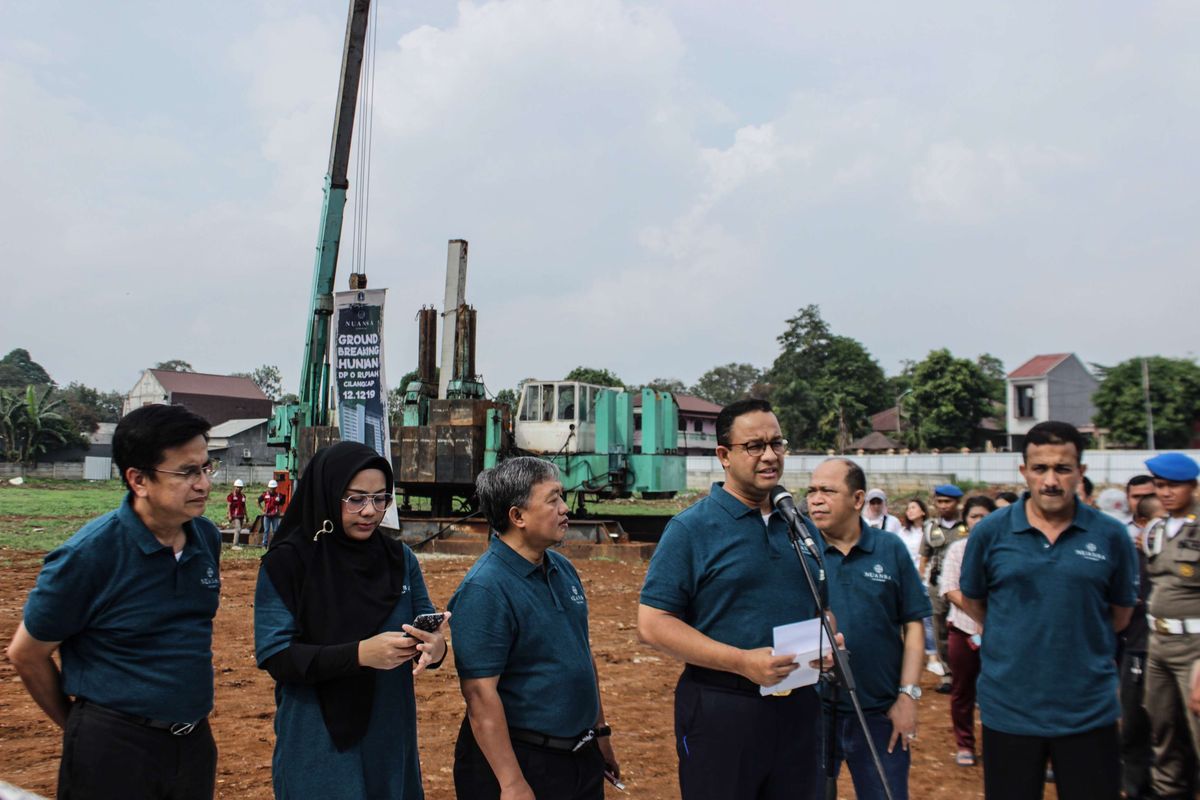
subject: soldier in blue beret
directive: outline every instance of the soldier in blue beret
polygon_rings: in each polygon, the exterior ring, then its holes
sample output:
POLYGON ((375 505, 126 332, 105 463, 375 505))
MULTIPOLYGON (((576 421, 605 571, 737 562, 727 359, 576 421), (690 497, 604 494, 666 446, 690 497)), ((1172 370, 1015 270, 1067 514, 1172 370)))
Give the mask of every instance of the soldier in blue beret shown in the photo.
POLYGON ((1196 523, 1200 508, 1194 498, 1200 464, 1182 453, 1164 453, 1144 462, 1153 476, 1156 493, 1169 517, 1150 524, 1143 539, 1148 571, 1153 588, 1148 606, 1148 618, 1151 628, 1146 669, 1144 702, 1150 721, 1154 754, 1150 788, 1156 797, 1193 797, 1198 788, 1196 784, 1197 765, 1200 760, 1200 718, 1188 711, 1189 696, 1198 696, 1193 678, 1200 658, 1200 524, 1196 523))
POLYGON ((937 657, 931 658, 927 667, 933 673, 942 676, 942 681, 936 692, 949 695, 951 689, 950 670, 949 666, 947 617, 949 610, 948 602, 940 591, 940 576, 943 558, 950 545, 967 536, 967 527, 960 517, 959 502, 964 492, 954 484, 943 484, 934 487, 934 504, 938 512, 937 517, 925 522, 924 535, 919 553, 921 558, 920 572, 925 579, 933 611, 931 618, 937 657))

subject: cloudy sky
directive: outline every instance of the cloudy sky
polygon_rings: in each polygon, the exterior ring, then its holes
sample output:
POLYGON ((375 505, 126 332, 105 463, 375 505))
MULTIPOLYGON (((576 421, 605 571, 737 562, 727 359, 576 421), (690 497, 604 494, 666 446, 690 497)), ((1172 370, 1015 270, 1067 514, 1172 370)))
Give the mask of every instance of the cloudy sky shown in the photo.
MULTIPOLYGON (((463 2, 379 0, 370 211, 365 263, 372 287, 388 286, 387 372, 395 379, 415 365, 416 309, 442 301, 447 239, 466 238, 472 244, 467 299, 479 309, 479 369, 493 392, 528 376, 559 377, 578 364, 609 368, 631 383, 672 376, 689 383, 717 363, 771 364, 786 317, 816 302, 835 331, 861 340, 888 372, 943 345, 962 357, 992 351, 1011 369, 1036 352, 1076 351, 1085 361, 1112 363, 1144 352, 1183 356, 1196 352, 1200 88, 1199 5, 1192 2, 857 3, 570 0, 463 2)), ((24 346, 57 380, 127 390, 144 367, 176 357, 212 373, 278 364, 290 391, 298 378, 347 6, 345 0, 217 0, 195 3, 0 0, 0 351, 24 346)), ((349 222, 337 287, 346 289, 349 222)))

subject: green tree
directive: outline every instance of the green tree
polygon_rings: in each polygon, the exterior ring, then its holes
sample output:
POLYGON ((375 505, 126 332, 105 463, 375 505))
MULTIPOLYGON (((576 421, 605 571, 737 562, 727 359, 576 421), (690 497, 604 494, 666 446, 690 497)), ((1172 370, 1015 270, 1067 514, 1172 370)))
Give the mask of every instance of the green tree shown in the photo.
POLYGON ((818 305, 808 305, 787 321, 787 329, 777 338, 783 349, 770 370, 771 399, 784 431, 793 448, 821 450, 831 447, 844 449, 853 438, 863 435, 869 430, 869 414, 889 406, 893 399, 887 396, 885 376, 882 369, 860 342, 849 337, 833 334, 821 316, 818 305))
POLYGON ((1007 384, 1006 379, 1007 374, 1001 359, 988 353, 983 353, 977 358, 976 363, 986 378, 989 389, 989 399, 996 403, 1003 405, 1006 401, 1007 384))
POLYGON ((43 367, 32 359, 28 351, 20 347, 12 350, 0 360, 0 387, 18 388, 23 391, 28 385, 41 386, 53 385, 54 381, 43 367))
POLYGON ((0 437, 3 441, 4 456, 7 460, 31 463, 54 444, 80 442, 79 432, 72 431, 68 419, 60 412, 64 401, 52 398, 54 387, 39 388, 31 385, 22 392, 0 388, 0 437))
POLYGON ((276 401, 282 394, 282 376, 278 366, 265 364, 260 366, 247 375, 263 392, 271 401, 276 401))
POLYGON ((648 388, 657 392, 680 393, 687 393, 687 386, 680 380, 673 378, 655 378, 643 386, 645 387, 629 387, 632 389, 648 388))
POLYGON ((495 397, 495 402, 507 405, 512 415, 515 415, 518 402, 518 395, 515 389, 504 388, 500 390, 495 397))
MULTIPOLYGON (((1191 359, 1154 356, 1146 358, 1148 372, 1155 443, 1158 448, 1183 448, 1189 445, 1194 424, 1200 412, 1200 367, 1191 359)), ((1145 442, 1147 421, 1142 376, 1142 358, 1133 358, 1101 371, 1104 380, 1092 398, 1097 410, 1095 421, 1099 427, 1108 428, 1112 440, 1117 443, 1140 446, 1145 442)))
POLYGON ((610 387, 625 387, 624 383, 618 376, 606 369, 601 369, 579 366, 572 370, 565 376, 565 380, 576 381, 610 387))
POLYGON ((195 370, 190 363, 181 359, 172 359, 167 361, 159 362, 152 369, 181 372, 194 372, 195 370))
POLYGON ((908 405, 913 428, 910 432, 910 443, 920 448, 957 448, 974 446, 978 439, 978 428, 981 420, 992 413, 989 378, 977 363, 953 356, 946 348, 932 351, 913 370, 913 389, 908 405))
POLYGON ((711 369, 704 373, 690 389, 690 393, 719 405, 727 405, 735 401, 749 397, 765 396, 764 371, 751 364, 731 362, 711 369))
POLYGON ((73 382, 64 389, 56 393, 55 397, 62 400, 63 408, 63 415, 71 424, 72 429, 83 434, 95 433, 101 422, 117 422, 120 418, 124 397, 118 392, 103 392, 77 382, 73 382))

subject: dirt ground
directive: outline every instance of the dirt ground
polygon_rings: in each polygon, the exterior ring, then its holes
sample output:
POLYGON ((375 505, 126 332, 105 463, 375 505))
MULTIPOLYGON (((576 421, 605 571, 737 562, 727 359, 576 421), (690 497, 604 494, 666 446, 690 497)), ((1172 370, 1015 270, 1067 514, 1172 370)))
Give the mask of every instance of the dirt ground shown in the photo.
MULTIPOLYGON (((609 787, 608 798, 623 796, 655 800, 678 797, 672 726, 672 691, 681 666, 637 643, 635 626, 637 598, 646 565, 592 560, 576 562, 589 598, 593 647, 597 659, 607 717, 615 732, 613 740, 628 789, 624 795, 609 787)), ((215 624, 215 708, 211 720, 219 750, 218 798, 257 800, 271 797, 270 764, 273 744, 272 721, 274 706, 271 679, 253 663, 252 602, 257 562, 225 561, 221 605, 215 624)), ((61 742, 59 732, 37 709, 7 661, 0 658, 0 780, 53 797, 61 742)), ((912 798, 982 798, 981 768, 959 768, 953 765, 954 745, 950 729, 947 697, 932 692, 936 678, 925 672, 919 739, 915 743, 910 788, 912 798)), ((417 679, 421 759, 428 800, 453 800, 452 766, 453 742, 464 711, 451 656, 442 669, 417 679)), ((40 558, 26 552, 0 551, 0 603, 0 646, 6 646, 40 567, 40 558)), ((472 561, 468 558, 424 559, 424 575, 436 606, 443 608, 472 561)), ((847 775, 843 773, 840 797, 854 797, 847 775)))

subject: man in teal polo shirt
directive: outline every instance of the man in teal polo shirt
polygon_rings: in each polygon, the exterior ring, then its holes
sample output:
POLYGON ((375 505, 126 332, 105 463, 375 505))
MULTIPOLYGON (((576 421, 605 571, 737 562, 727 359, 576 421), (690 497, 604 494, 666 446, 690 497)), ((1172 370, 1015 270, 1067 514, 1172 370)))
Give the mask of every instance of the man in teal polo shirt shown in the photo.
POLYGON ((454 614, 453 642, 456 666, 467 708, 455 749, 454 780, 459 800, 551 800, 603 800, 605 771, 615 780, 620 777, 601 703, 595 662, 590 649, 587 603, 579 577, 567 558, 549 549, 563 540, 567 529, 567 509, 557 467, 541 459, 518 456, 480 474, 475 485, 484 512, 494 533, 488 551, 473 565, 447 606, 454 614))
MULTIPOLYGON (((904 543, 899 537, 867 525, 861 515, 867 485, 862 468, 846 458, 831 458, 814 469, 807 494, 809 514, 825 540, 824 556, 830 607, 844 629, 859 698, 869 730, 863 731, 847 693, 840 692, 826 739, 826 756, 848 763, 858 800, 885 800, 886 795, 865 739, 869 734, 878 752, 893 800, 908 800, 909 744, 917 734, 917 707, 922 693, 918 683, 924 658, 923 619, 932 614, 931 602, 904 543)), ((825 687, 827 713, 833 710, 833 689, 825 687)))
POLYGON ((214 797, 216 750, 207 719, 213 703, 212 622, 218 607, 220 534, 215 525, 202 517, 215 468, 207 453, 208 422, 180 406, 150 405, 135 410, 120 420, 113 437, 113 456, 129 492, 120 508, 90 522, 49 555, 27 602, 22 620, 7 653, 32 698, 65 733, 58 788, 58 798, 162 798, 200 800, 214 797), (61 673, 52 657, 61 651, 61 673))
MULTIPOLYGON (((802 687, 785 696, 760 695, 759 686, 774 686, 795 669, 794 654, 772 655, 773 627, 816 617, 818 611, 799 562, 789 543, 786 521, 770 505, 770 490, 780 483, 787 443, 768 402, 750 399, 727 405, 716 418, 717 454, 725 470, 725 482, 714 484, 708 495, 670 521, 654 553, 640 597, 638 630, 641 640, 686 663, 675 692, 675 730, 682 800, 745 798, 761 800, 818 798, 822 788, 820 704, 815 687, 802 687)), ((818 565, 809 557, 814 577, 818 565)))
POLYGON ((1120 714, 1115 663, 1116 633, 1127 625, 1137 598, 1137 562, 1132 543, 1120 522, 1078 501, 1077 488, 1085 469, 1081 462, 1084 439, 1072 425, 1054 421, 1037 424, 1026 436, 1021 471, 1029 490, 1023 499, 986 517, 972 532, 965 551, 960 581, 967 612, 984 626, 977 692, 982 721, 986 797, 1007 800, 1042 797, 1045 766, 1050 761, 1062 800, 1116 800, 1120 794, 1120 766, 1117 721, 1120 714))

